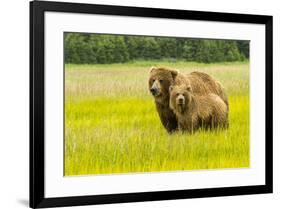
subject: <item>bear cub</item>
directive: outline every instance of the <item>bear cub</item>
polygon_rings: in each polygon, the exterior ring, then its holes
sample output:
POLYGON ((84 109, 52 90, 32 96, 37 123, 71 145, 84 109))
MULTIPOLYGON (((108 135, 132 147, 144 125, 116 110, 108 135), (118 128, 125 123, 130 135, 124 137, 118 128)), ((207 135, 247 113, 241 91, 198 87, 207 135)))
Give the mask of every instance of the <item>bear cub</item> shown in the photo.
POLYGON ((178 121, 178 125, 180 130, 189 132, 191 133, 200 127, 212 129, 213 128, 224 128, 228 127, 228 110, 227 106, 223 100, 217 95, 212 93, 204 95, 196 95, 192 93, 191 85, 176 85, 174 86, 170 86, 169 90, 170 94, 170 99, 169 103, 170 107, 176 115, 178 121))

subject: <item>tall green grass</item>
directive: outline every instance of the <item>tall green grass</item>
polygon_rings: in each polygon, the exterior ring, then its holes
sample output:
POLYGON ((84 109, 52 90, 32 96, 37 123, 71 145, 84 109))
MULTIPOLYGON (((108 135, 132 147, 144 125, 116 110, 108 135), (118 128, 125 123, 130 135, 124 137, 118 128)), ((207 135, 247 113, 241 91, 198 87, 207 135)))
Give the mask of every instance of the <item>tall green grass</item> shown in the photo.
POLYGON ((141 172, 149 172, 179 170, 204 169, 233 168, 249 167, 249 66, 248 62, 240 63, 204 64, 180 62, 176 63, 164 62, 159 63, 146 61, 126 64, 96 65, 66 65, 65 70, 65 175, 109 174, 114 173, 141 172), (151 65, 162 65, 177 68, 182 72, 189 72, 199 70, 208 73, 213 76, 223 84, 229 96, 230 110, 229 119, 231 124, 227 130, 200 130, 192 135, 179 132, 171 135, 167 133, 161 124, 155 108, 154 101, 148 90, 148 72, 151 65))

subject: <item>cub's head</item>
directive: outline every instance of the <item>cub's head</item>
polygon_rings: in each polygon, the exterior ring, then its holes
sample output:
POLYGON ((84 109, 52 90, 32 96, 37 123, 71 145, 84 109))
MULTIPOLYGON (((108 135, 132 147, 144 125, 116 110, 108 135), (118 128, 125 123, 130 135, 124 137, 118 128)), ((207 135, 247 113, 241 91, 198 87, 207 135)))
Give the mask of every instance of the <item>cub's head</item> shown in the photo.
POLYGON ((169 87, 174 84, 174 80, 178 73, 178 71, 174 70, 173 69, 152 67, 150 70, 149 83, 149 89, 154 98, 158 100, 161 99, 165 98, 169 96, 169 87))
POLYGON ((188 108, 188 106, 190 103, 192 99, 192 93, 191 86, 189 85, 181 85, 179 86, 170 86, 169 90, 170 94, 170 102, 169 104, 171 109, 176 112, 180 113, 184 113, 188 108))

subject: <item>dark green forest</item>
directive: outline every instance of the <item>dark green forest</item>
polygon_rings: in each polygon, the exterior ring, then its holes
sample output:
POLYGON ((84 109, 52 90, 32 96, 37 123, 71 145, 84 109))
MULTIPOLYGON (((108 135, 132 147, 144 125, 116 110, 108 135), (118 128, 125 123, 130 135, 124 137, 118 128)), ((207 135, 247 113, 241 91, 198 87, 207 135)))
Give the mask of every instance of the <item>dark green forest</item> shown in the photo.
POLYGON ((172 61, 181 60, 199 62, 203 63, 222 62, 243 61, 249 59, 249 41, 219 40, 196 39, 188 38, 177 38, 155 37, 137 36, 115 35, 85 34, 83 33, 65 33, 64 39, 65 59, 65 63, 86 64, 122 63, 137 60, 156 60, 167 59, 172 61))

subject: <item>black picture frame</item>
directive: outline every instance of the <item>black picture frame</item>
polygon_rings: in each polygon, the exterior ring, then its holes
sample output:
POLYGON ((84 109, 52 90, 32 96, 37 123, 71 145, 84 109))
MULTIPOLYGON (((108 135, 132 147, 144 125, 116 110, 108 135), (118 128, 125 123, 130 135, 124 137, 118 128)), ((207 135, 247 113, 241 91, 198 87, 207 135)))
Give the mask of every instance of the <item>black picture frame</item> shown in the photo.
POLYGON ((273 193, 273 109, 273 27, 273 16, 209 12, 147 8, 101 5, 72 3, 34 1, 30 3, 30 207, 35 208, 84 205, 147 201, 166 200, 189 198, 196 198, 222 196, 245 195, 252 194, 273 193), (214 188, 202 189, 181 190, 117 194, 47 198, 44 193, 44 130, 44 64, 44 14, 46 11, 79 13, 111 15, 146 17, 151 18, 155 17, 159 18, 180 19, 243 23, 264 24, 266 33, 265 35, 266 51, 265 63, 266 75, 265 79, 266 83, 265 87, 266 91, 266 118, 265 137, 266 143, 265 147, 266 159, 265 185, 214 188))

